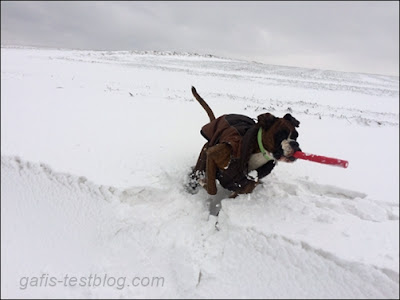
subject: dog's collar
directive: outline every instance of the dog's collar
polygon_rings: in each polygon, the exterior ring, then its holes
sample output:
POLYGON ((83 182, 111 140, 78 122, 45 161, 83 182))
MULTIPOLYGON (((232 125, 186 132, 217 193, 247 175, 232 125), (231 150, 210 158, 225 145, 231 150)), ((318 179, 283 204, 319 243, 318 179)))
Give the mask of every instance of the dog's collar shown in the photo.
POLYGON ((263 155, 264 158, 268 161, 274 159, 270 157, 267 152, 263 145, 262 140, 262 127, 260 127, 258 131, 257 139, 258 141, 258 145, 260 150, 263 155))

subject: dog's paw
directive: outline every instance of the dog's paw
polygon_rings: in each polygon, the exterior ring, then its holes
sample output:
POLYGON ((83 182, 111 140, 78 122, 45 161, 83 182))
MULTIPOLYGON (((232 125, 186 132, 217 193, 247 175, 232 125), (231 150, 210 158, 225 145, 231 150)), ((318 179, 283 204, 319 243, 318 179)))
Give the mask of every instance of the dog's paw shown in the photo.
POLYGON ((229 198, 233 199, 237 197, 239 195, 238 192, 235 191, 231 193, 229 197, 229 198))
POLYGON ((185 187, 186 191, 191 194, 197 194, 200 188, 200 186, 199 185, 191 184, 186 184, 185 187))
POLYGON ((185 184, 185 188, 187 192, 191 194, 195 194, 199 192, 200 187, 204 181, 204 172, 197 171, 189 174, 187 181, 185 184))

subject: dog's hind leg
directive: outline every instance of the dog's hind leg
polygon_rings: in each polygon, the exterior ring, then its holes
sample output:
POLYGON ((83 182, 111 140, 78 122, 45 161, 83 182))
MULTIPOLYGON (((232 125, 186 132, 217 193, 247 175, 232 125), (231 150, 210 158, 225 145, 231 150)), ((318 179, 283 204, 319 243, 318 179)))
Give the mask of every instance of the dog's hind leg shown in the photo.
POLYGON ((207 156, 206 161, 206 183, 205 187, 209 195, 214 195, 217 193, 216 180, 217 169, 224 169, 228 166, 230 162, 232 149, 230 145, 226 144, 218 144, 209 148, 208 148, 206 152, 207 156))
POLYGON ((186 188, 189 193, 194 194, 198 192, 198 189, 199 185, 204 185, 206 164, 207 154, 206 152, 208 148, 208 143, 206 143, 203 147, 198 158, 196 165, 193 167, 191 172, 188 177, 188 181, 186 185, 186 188))
POLYGON ((207 154, 206 152, 208 148, 208 141, 203 147, 201 151, 197 161, 196 166, 195 166, 193 171, 196 172, 204 172, 206 168, 206 164, 207 154))

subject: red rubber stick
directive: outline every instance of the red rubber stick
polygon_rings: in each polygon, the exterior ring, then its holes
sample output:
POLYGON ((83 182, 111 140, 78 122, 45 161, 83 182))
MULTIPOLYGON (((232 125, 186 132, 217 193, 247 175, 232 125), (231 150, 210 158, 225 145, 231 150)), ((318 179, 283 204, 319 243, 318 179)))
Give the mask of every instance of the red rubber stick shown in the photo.
POLYGON ((296 158, 320 163, 325 164, 347 168, 349 163, 345 160, 328 157, 311 154, 306 153, 299 151, 297 151, 292 155, 296 158))

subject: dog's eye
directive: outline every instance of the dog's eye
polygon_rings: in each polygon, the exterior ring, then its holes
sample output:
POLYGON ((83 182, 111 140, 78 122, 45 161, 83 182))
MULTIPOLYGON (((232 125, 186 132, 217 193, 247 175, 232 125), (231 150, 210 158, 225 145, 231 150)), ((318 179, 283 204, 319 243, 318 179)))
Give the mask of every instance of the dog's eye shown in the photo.
POLYGON ((275 138, 278 143, 282 142, 283 140, 288 138, 289 134, 289 131, 285 130, 281 130, 280 132, 279 130, 275 136, 275 138))

